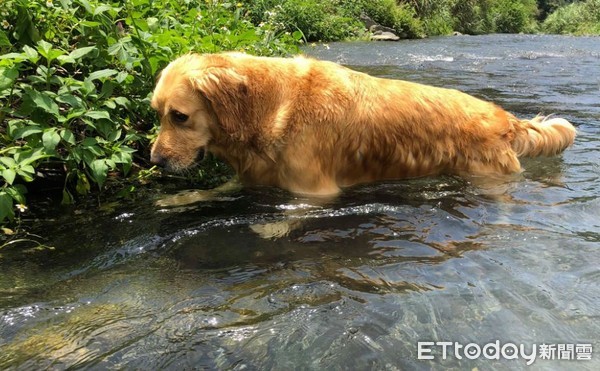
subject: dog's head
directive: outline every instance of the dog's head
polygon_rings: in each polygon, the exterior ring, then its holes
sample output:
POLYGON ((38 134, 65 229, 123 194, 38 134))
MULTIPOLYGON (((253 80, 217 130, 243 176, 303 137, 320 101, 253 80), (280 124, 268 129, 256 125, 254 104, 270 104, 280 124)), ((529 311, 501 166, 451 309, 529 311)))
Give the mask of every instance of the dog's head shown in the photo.
POLYGON ((189 54, 179 58, 169 64, 160 74, 153 95, 151 105, 157 111, 160 118, 160 131, 151 151, 151 162, 164 167, 168 171, 179 171, 184 170, 196 164, 198 159, 203 157, 206 150, 210 150, 212 146, 218 146, 222 140, 244 139, 245 128, 249 121, 248 116, 251 111, 249 107, 248 86, 246 77, 238 73, 232 64, 233 57, 189 54))

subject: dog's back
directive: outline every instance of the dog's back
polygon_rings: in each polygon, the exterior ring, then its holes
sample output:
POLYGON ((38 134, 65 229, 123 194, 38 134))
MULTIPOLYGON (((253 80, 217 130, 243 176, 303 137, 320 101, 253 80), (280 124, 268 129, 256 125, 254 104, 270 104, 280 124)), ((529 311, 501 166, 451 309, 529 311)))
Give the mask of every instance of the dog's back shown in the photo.
MULTIPOLYGON (((574 141, 575 129, 564 119, 544 119, 520 120, 496 105, 455 90, 433 87, 404 81, 376 78, 335 64, 301 57, 292 59, 256 57, 235 53, 231 54, 185 56, 194 70, 189 72, 192 85, 207 101, 217 121, 209 131, 212 135, 207 148, 227 159, 246 183, 274 185, 297 193, 326 194, 337 193, 341 187, 364 182, 441 174, 480 175, 500 175, 521 172, 518 156, 550 155, 562 151, 574 141)), ((168 91, 161 91, 161 96, 168 97, 168 91)))

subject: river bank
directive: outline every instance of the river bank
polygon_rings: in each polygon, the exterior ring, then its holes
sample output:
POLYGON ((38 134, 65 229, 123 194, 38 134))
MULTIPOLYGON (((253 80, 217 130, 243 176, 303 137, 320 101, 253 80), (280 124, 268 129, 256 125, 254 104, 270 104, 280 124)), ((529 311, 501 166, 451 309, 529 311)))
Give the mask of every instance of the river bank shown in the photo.
POLYGON ((290 32, 300 31, 307 42, 320 41, 327 42, 347 39, 368 38, 373 22, 385 28, 385 32, 393 32, 399 39, 431 37, 457 33, 474 35, 496 33, 544 33, 581 35, 600 34, 600 0, 589 0, 578 2, 558 2, 538 0, 479 0, 457 1, 452 0, 436 1, 413 0, 409 1, 383 0, 368 1, 364 0, 345 1, 329 0, 320 1, 312 0, 297 1, 289 0, 263 0, 256 2, 244 2, 252 5, 248 14, 255 24, 271 24, 283 30, 290 32))

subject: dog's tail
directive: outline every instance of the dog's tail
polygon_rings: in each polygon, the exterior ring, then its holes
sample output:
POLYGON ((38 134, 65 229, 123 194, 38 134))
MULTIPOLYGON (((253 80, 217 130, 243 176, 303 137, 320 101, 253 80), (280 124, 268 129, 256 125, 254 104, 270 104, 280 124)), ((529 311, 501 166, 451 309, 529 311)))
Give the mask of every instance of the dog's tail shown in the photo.
POLYGON ((515 136, 512 142, 512 147, 519 157, 551 156, 560 153, 568 147, 573 144, 576 134, 576 130, 573 125, 566 120, 561 118, 551 118, 542 116, 538 116, 530 120, 517 120, 515 127, 515 136))

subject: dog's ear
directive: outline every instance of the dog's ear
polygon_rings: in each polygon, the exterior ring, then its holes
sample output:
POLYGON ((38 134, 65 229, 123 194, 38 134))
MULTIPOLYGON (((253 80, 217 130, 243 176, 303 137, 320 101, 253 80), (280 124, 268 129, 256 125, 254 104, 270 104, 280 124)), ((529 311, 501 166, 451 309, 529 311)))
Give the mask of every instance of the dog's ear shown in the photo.
POLYGON ((231 68, 219 67, 212 67, 207 69, 199 70, 192 78, 192 83, 195 89, 201 93, 205 98, 209 100, 220 124, 225 131, 230 135, 239 139, 244 139, 244 134, 242 128, 251 125, 249 121, 251 112, 248 82, 246 77, 241 75, 231 68))

